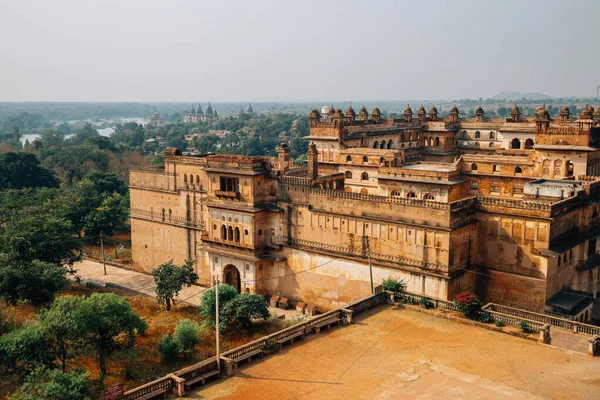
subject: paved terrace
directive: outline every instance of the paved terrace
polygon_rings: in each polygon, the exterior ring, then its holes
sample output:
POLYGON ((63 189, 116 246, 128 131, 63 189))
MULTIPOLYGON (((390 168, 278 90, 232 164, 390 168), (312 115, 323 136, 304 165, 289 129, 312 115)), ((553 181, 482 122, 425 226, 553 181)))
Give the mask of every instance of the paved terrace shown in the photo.
MULTIPOLYGON (((106 265, 107 275, 104 276, 103 263, 89 260, 85 260, 75 264, 74 267, 82 281, 88 281, 103 286, 107 283, 111 283, 130 290, 152 297, 156 297, 155 291, 156 287, 153 276, 117 267, 106 265)), ((206 287, 194 285, 190 287, 184 287, 176 298, 176 302, 183 301, 199 307, 202 295, 201 293, 206 287)), ((270 314, 285 315, 286 319, 292 318, 296 316, 295 309, 284 310, 276 308, 269 307, 270 314)))
POLYGON ((310 336, 291 346, 286 346, 280 353, 240 367, 235 376, 201 387, 194 393, 186 394, 186 399, 462 399, 597 399, 600 392, 600 359, 558 349, 531 341, 393 306, 382 306, 358 316, 353 325, 310 336))

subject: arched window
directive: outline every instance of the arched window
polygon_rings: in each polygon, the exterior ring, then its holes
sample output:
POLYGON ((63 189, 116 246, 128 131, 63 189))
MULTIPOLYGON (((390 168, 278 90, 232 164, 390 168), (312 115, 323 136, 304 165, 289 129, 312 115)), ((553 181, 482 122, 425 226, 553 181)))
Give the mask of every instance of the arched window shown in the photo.
POLYGON ((348 179, 352 179, 352 172, 350 171, 346 171, 345 174, 345 178, 348 179))
POLYGON ((520 149, 520 140, 518 138, 514 138, 511 142, 511 149, 520 149))
POLYGON ((401 148, 404 148, 405 146, 405 144, 403 143, 401 143, 401 148))
POLYGON ((500 166, 498 165, 494 165, 493 168, 493 172, 500 172, 500 166))
POLYGON ((535 142, 531 139, 526 139, 525 144, 525 148, 528 149, 533 149, 534 143, 535 142))
POLYGON ((368 189, 364 188, 362 188, 360 192, 362 194, 368 194, 368 189))
POLYGON ((480 145, 480 143, 479 142, 475 142, 475 146, 479 147, 480 145))
POLYGON ((198 174, 196 177, 196 183, 199 184, 200 184, 200 178, 198 174))
POLYGON ((369 178, 368 174, 365 172, 361 174, 361 180, 368 180, 369 178))
POLYGON ((385 149, 386 147, 386 141, 384 141, 386 140, 382 141, 380 145, 380 149, 385 149))
POLYGON ((521 174, 522 172, 522 168, 520 166, 516 166, 518 167, 515 167, 515 173, 517 174, 521 174))
POLYGON ((352 162, 352 158, 349 154, 347 157, 346 155, 346 162, 352 162))
POLYGON ((480 138, 481 136, 480 131, 476 131, 475 134, 475 138, 480 138))
POLYGON ((468 134, 466 130, 462 132, 462 136, 464 139, 468 138, 468 134))
POLYGON ((400 197, 400 193, 397 191, 395 190, 390 193, 390 197, 400 197))
POLYGON ((440 146, 440 141, 439 137, 436 137, 435 140, 435 146, 440 146))
POLYGON ((403 140, 404 142, 405 138, 404 132, 401 132, 400 139, 402 142, 403 140))
POLYGON ((344 189, 344 193, 345 192, 351 193, 352 191, 353 190, 349 187, 345 187, 344 189))
POLYGON ((495 137, 495 132, 493 131, 492 130, 489 134, 489 138, 492 139, 496 138, 495 137))
POLYGON ((227 240, 227 229, 225 225, 222 225, 221 228, 221 239, 223 240, 227 240))
POLYGON ((184 183, 187 183, 187 174, 184 174, 184 183))
POLYGON ((476 171, 478 167, 476 163, 472 163, 471 165, 471 169, 472 171, 476 171))
POLYGON ((424 200, 434 200, 435 198, 435 196, 431 194, 427 193, 429 194, 425 194, 423 197, 424 200))
POLYGON ((490 142, 489 145, 489 147, 494 147, 494 143, 492 142, 490 142))
POLYGON ((235 242, 240 242, 240 231, 238 227, 236 227, 234 231, 234 238, 235 242))
POLYGON ((363 163, 368 163, 368 157, 367 156, 363 156, 363 163))
POLYGON ((416 196, 414 192, 408 192, 406 196, 408 198, 415 198, 416 196))
POLYGON ((385 160, 382 156, 379 161, 381 166, 382 165, 383 165, 385 160))
POLYGON ((391 139, 390 141, 388 141, 387 145, 387 149, 393 149, 393 143, 391 139))
POLYGON ((233 241, 233 230, 231 226, 229 226, 228 229, 228 239, 229 241, 233 241))
POLYGON ((379 142, 377 141, 376 140, 373 144, 373 148, 376 149, 379 147, 379 142))

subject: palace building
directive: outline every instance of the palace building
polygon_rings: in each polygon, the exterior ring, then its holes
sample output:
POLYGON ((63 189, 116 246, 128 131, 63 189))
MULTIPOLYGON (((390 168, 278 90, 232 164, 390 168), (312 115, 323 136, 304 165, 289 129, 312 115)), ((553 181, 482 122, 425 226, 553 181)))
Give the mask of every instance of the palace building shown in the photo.
POLYGON ((218 116, 216 109, 214 111, 209 101, 206 111, 203 111, 201 106, 199 103, 197 111, 192 104, 189 111, 184 117, 184 123, 195 123, 203 121, 208 121, 214 118, 217 118, 218 116))
POLYGON ((401 119, 384 119, 378 107, 371 111, 325 107, 311 111, 308 162, 304 167, 291 164, 287 145, 281 144, 275 158, 232 155, 182 156, 180 149, 166 149, 164 168, 130 171, 132 245, 134 269, 147 272, 171 258, 180 264, 186 259, 193 259, 202 284, 210 285, 218 279, 236 287, 239 291, 281 296, 325 307, 337 307, 371 292, 369 259, 375 286, 391 275, 405 280, 408 291, 450 301, 464 289, 478 294, 487 301, 588 322, 599 285, 600 235, 600 110, 588 106, 576 119, 565 106, 554 120, 544 106, 538 108, 534 119, 523 118, 516 104, 508 118, 488 119, 480 107, 472 119, 462 118, 457 107, 453 107, 448 117, 441 117, 435 107, 418 109, 416 114, 407 106, 401 119))

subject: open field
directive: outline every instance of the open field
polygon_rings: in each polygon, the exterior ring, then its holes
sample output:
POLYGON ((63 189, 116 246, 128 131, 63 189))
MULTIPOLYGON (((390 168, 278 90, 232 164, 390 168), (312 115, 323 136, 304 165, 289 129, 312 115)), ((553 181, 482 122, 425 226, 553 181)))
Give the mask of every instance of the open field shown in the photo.
POLYGON ((241 367, 233 377, 213 383, 185 397, 195 399, 406 399, 597 399, 600 392, 600 360, 496 332, 435 317, 406 309, 401 306, 383 306, 359 316, 351 326, 336 329, 324 334, 311 336, 262 361, 241 367))

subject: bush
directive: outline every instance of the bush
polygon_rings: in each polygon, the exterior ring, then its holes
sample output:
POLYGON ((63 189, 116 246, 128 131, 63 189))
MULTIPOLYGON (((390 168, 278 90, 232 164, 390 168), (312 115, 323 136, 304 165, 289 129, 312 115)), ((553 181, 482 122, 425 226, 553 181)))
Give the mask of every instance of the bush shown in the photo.
POLYGON ((273 339, 268 339, 262 348, 265 352, 274 352, 279 349, 279 344, 273 339))
POLYGON ((531 329, 527 321, 520 321, 519 326, 521 329, 523 333, 530 333, 531 331, 531 329))
MULTIPOLYGON (((215 288, 211 287, 203 292, 201 300, 201 304, 199 308, 201 316, 208 319, 213 326, 214 326, 216 318, 215 308, 216 308, 215 302, 216 304, 215 288)), ((238 294, 237 290, 233 286, 226 284, 219 284, 219 315, 222 316, 224 308, 228 302, 235 298, 238 294)))
POLYGON ((32 323, 28 323, 22 327, 0 336, 0 361, 6 369, 14 374, 19 374, 28 373, 38 367, 44 367, 51 366, 56 357, 48 341, 44 336, 43 330, 38 324, 32 323))
POLYGON ((420 299, 419 303, 427 309, 433 308, 434 304, 433 303, 430 299, 424 297, 420 299))
POLYGON ((383 290, 388 291, 390 291, 396 293, 403 291, 406 289, 406 282, 403 280, 393 276, 391 276, 384 280, 383 281, 382 286, 383 290))
POLYGON ((200 341, 198 334, 199 328, 198 324, 191 320, 181 319, 175 328, 173 336, 173 340, 177 346, 179 352, 183 353, 184 357, 188 357, 192 354, 195 347, 200 341))
POLYGON ((482 303, 477 296, 471 293, 467 292, 463 292, 455 297, 454 303, 455 307, 469 319, 477 319, 482 306, 482 303))
POLYGON ((492 322, 492 317, 490 313, 486 311, 480 311, 478 315, 478 321, 485 323, 489 323, 492 322))
POLYGON ((505 326, 504 322, 500 320, 496 320, 495 323, 495 324, 497 327, 501 327, 505 326))
POLYGON ((158 347, 161 354, 161 359, 163 363, 167 363, 171 362, 176 358, 179 351, 179 347, 177 343, 173 340, 172 334, 167 334, 169 335, 162 336, 159 342, 158 347))
POLYGON ((92 387, 89 378, 89 373, 82 369, 69 371, 65 373, 52 369, 36 369, 33 373, 26 378, 24 383, 20 390, 11 397, 12 400, 92 400, 92 387))
POLYGON ((270 315, 266 299, 262 296, 248 293, 244 293, 237 296, 226 304, 222 312, 224 323, 231 324, 236 324, 237 328, 246 329, 251 325, 253 319, 267 319, 270 315))

